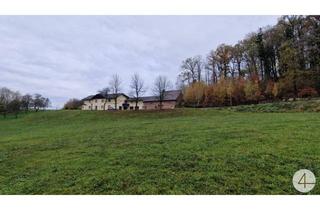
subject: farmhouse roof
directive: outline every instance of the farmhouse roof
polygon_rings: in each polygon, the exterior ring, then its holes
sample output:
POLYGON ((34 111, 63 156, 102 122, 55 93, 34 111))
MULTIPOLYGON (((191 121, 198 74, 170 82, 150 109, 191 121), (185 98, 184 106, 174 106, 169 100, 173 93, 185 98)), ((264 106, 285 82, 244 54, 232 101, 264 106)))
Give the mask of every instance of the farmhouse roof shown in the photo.
POLYGON ((120 96, 123 95, 124 97, 129 98, 128 96, 123 93, 113 94, 109 94, 105 96, 104 94, 99 93, 95 95, 91 95, 81 100, 83 100, 83 101, 87 100, 98 99, 115 99, 115 98, 120 96))
MULTIPOLYGON (((87 100, 98 99, 115 99, 117 95, 118 96, 122 95, 127 98, 128 101, 135 101, 135 98, 130 98, 126 95, 123 93, 113 94, 109 94, 106 96, 100 93, 99 93, 95 95, 91 95, 81 100, 83 100, 83 101, 87 100)), ((171 90, 169 91, 165 91, 163 101, 177 101, 179 97, 181 94, 181 90, 171 90)), ((139 100, 145 102, 152 102, 159 101, 159 97, 157 96, 148 96, 144 97, 139 97, 139 100)))
POLYGON ((90 100, 94 95, 90 95, 82 99, 82 101, 90 100))
POLYGON ((126 94, 122 93, 117 93, 119 94, 109 94, 104 98, 111 99, 115 99, 117 97, 121 96, 121 95, 127 98, 129 98, 126 94))

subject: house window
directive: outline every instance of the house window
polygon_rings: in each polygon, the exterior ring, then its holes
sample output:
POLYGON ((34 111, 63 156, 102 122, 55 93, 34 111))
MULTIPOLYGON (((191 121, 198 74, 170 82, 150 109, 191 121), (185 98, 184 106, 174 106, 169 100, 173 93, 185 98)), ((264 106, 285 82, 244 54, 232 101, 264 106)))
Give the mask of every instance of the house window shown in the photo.
POLYGON ((101 108, 102 110, 104 106, 101 106, 101 108))
POLYGON ((95 110, 97 110, 97 108, 99 107, 95 106, 95 110))
POLYGON ((109 97, 108 102, 111 102, 111 99, 109 97))
POLYGON ((97 103, 97 99, 96 98, 95 103, 97 103))
POLYGON ((119 106, 119 110, 122 110, 122 106, 119 106))

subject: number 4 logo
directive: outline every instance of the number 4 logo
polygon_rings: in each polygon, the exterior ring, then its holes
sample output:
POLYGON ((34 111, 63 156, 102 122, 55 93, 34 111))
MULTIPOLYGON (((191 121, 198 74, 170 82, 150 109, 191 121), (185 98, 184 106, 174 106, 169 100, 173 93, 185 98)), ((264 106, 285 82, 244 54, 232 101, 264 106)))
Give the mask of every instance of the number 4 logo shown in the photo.
POLYGON ((306 193, 311 191, 314 187, 316 183, 316 179, 313 173, 309 170, 305 169, 301 169, 294 174, 293 179, 293 184, 296 190, 297 190, 300 192, 306 193))
POLYGON ((307 185, 312 184, 310 185, 315 185, 315 182, 309 183, 307 181, 307 176, 305 172, 299 181, 298 184, 303 184, 305 189, 307 186, 307 185))

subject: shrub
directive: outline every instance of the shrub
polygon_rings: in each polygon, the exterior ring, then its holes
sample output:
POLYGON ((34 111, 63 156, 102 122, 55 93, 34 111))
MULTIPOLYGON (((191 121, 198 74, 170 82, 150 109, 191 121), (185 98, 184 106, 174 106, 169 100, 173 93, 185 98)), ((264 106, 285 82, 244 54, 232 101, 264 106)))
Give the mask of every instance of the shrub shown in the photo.
POLYGON ((271 99, 275 97, 275 95, 273 91, 274 91, 276 85, 275 84, 273 81, 269 81, 266 86, 265 92, 265 96, 267 99, 271 99))
POLYGON ((278 98, 279 94, 279 89, 278 85, 279 87, 278 83, 274 83, 272 91, 273 98, 278 98))
POLYGON ((217 84, 214 85, 214 97, 215 101, 214 101, 216 105, 221 106, 219 105, 224 105, 226 103, 226 99, 228 94, 227 93, 227 81, 224 79, 220 79, 217 84))
POLYGON ((187 105, 192 106, 198 107, 202 105, 204 101, 206 86, 203 82, 196 82, 194 83, 185 89, 184 100, 187 105))
POLYGON ((204 106, 209 107, 214 106, 215 97, 214 94, 214 86, 212 85, 210 85, 206 87, 204 93, 204 106))
POLYGON ((67 101, 64 106, 64 109, 71 109, 69 110, 75 109, 79 109, 81 107, 82 103, 82 101, 77 99, 71 99, 67 101))
POLYGON ((298 95, 298 97, 303 98, 307 98, 316 97, 318 94, 316 90, 314 88, 310 87, 306 87, 304 88, 299 90, 298 95))
POLYGON ((258 82, 257 80, 253 80, 253 81, 248 80, 245 85, 244 89, 246 98, 248 101, 257 102, 260 98, 261 94, 258 82))

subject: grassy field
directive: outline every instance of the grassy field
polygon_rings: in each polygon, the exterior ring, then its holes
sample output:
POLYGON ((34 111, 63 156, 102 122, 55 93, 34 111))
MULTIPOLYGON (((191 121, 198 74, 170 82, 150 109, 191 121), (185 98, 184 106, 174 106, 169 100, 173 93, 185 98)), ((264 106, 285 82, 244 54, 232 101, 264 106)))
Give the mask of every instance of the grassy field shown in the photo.
MULTIPOLYGON (((106 112, 84 111, 50 111, 26 114, 16 119, 0 119, 0 194, 298 194, 292 185, 292 176, 297 169, 306 168, 312 170, 316 176, 320 174, 320 113, 313 112, 266 113, 239 111, 224 109, 178 109, 173 111, 157 112, 106 112)), ((320 188, 318 183, 310 194, 320 194, 320 188)))

